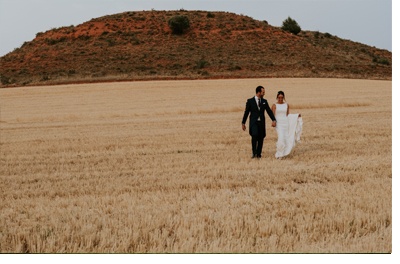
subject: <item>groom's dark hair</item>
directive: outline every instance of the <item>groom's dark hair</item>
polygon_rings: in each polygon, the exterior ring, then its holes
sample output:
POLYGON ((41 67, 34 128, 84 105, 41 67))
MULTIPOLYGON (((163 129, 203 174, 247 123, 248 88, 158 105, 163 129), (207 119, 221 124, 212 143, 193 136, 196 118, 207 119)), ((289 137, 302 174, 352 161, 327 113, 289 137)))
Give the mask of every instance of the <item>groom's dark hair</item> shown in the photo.
POLYGON ((262 86, 257 86, 256 89, 256 94, 260 92, 261 92, 262 88, 263 89, 265 88, 262 86))

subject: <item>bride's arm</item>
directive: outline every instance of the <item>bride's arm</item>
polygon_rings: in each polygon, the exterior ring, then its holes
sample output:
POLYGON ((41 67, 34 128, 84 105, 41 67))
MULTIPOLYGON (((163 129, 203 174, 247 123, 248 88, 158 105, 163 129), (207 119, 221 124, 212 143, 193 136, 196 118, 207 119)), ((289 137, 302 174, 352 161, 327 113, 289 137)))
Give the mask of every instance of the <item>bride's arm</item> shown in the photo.
POLYGON ((272 106, 272 111, 275 117, 276 113, 276 106, 274 103, 272 106))
POLYGON ((289 114, 289 104, 287 104, 287 117, 289 114))

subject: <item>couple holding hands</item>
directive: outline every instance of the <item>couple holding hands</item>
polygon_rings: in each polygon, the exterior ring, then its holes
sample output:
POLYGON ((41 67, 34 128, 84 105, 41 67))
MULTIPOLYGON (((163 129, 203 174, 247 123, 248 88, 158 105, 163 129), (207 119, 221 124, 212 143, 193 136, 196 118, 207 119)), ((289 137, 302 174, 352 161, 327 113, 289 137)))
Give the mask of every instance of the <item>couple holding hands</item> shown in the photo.
POLYGON ((266 133, 265 110, 272 121, 272 127, 275 127, 278 137, 276 144, 276 149, 275 158, 280 159, 290 154, 296 143, 300 141, 300 137, 302 132, 302 125, 303 123, 301 114, 289 114, 289 104, 286 103, 285 96, 283 91, 279 91, 276 98, 277 102, 272 105, 272 110, 269 106, 268 102, 265 98, 264 100, 265 90, 263 86, 258 86, 256 89, 256 95, 253 97, 247 100, 243 118, 242 121, 242 127, 243 131, 246 131, 246 122, 250 113, 249 128, 249 133, 251 136, 253 158, 261 158, 263 143, 266 133))

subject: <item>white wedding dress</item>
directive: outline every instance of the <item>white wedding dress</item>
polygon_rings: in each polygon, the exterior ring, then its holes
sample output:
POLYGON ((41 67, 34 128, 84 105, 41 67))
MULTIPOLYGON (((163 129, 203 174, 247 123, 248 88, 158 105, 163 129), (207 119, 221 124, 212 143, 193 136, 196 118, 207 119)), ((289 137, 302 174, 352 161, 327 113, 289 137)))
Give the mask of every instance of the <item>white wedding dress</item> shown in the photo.
POLYGON ((281 158, 290 154, 294 147, 295 147, 296 143, 300 142, 300 137, 302 132, 302 128, 303 124, 302 117, 299 117, 299 114, 292 114, 286 115, 287 111, 287 103, 281 104, 276 104, 275 117, 277 121, 275 128, 278 136, 278 139, 276 144, 277 150, 275 156, 277 158, 281 158))

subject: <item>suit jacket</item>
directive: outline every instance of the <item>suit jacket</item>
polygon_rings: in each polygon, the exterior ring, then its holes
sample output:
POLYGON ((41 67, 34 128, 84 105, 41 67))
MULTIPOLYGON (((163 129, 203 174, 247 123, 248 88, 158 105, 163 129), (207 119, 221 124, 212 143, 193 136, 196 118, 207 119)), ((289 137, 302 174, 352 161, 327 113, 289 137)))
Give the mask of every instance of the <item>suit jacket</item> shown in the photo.
POLYGON ((249 114, 250 114, 249 129, 249 134, 252 136, 259 136, 264 138, 266 136, 265 117, 265 111, 267 112, 269 116, 272 121, 276 121, 275 117, 272 111, 269 106, 268 102, 263 97, 261 100, 261 106, 259 110, 255 97, 252 97, 247 100, 243 118, 242 120, 242 124, 245 124, 249 114), (261 135, 258 135, 258 128, 257 121, 260 117, 261 128, 262 127, 261 131, 261 135))

